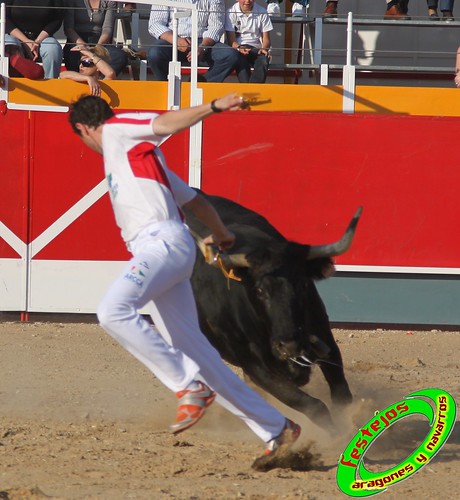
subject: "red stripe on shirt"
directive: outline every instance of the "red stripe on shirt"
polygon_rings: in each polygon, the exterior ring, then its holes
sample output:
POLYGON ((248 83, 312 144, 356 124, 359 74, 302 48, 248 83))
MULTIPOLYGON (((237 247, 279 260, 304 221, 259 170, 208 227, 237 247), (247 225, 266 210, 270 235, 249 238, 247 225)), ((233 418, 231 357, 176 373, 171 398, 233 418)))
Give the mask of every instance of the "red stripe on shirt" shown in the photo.
MULTIPOLYGON (((168 178, 159 160, 154 151, 155 146, 148 142, 141 142, 131 149, 128 153, 128 159, 133 173, 136 178, 141 178, 154 180, 166 187, 170 192, 174 200, 174 195, 168 178)), ((184 217, 176 201, 176 206, 178 210, 181 220, 184 221, 184 217)))
POLYGON ((118 117, 115 115, 106 121, 106 123, 111 124, 130 124, 143 125, 147 125, 151 123, 152 119, 153 118, 143 119, 132 118, 122 117, 118 117))
POLYGON ((155 146, 148 142, 141 142, 128 151, 128 159, 135 177, 155 180, 166 187, 171 191, 169 180, 159 160, 154 152, 155 146))

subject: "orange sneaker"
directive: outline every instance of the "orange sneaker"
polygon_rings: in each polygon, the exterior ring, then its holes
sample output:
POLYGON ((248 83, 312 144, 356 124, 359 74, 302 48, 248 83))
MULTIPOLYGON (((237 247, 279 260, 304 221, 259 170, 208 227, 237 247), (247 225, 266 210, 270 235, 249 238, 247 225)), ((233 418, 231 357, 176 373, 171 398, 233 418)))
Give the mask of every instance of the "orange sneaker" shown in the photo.
POLYGON ((301 433, 301 428, 299 425, 288 419, 286 419, 286 424, 283 430, 280 435, 268 442, 268 446, 264 453, 264 455, 268 456, 273 455, 279 450, 281 451, 286 449, 289 447, 297 440, 301 433))
POLYGON ((169 426, 169 429, 172 434, 177 434, 187 429, 195 424, 204 414, 206 408, 214 401, 216 394, 212 389, 202 382, 198 382, 200 389, 193 391, 189 390, 177 391, 176 396, 179 400, 175 422, 169 426))

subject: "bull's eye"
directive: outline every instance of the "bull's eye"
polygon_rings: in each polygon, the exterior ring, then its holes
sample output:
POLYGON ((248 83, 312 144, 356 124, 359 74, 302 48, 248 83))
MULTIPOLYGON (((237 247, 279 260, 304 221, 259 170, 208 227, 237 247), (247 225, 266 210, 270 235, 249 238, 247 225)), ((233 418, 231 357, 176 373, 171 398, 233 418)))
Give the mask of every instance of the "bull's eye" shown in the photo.
POLYGON ((263 289, 260 287, 255 287, 255 291, 257 295, 257 296, 261 297, 263 294, 263 289))

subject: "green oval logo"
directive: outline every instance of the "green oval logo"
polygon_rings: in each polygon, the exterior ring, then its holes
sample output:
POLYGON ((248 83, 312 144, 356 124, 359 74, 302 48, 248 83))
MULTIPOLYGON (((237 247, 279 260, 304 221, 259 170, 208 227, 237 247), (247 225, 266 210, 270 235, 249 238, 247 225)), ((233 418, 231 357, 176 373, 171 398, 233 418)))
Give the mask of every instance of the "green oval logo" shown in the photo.
POLYGON ((358 431, 339 458, 336 479, 340 490, 349 496, 362 497, 374 495, 384 491, 391 486, 409 477, 419 470, 431 460, 446 442, 455 425, 456 407, 453 397, 445 391, 433 388, 418 391, 410 394, 404 399, 393 404, 379 412, 358 431), (371 444, 389 427, 400 420, 411 415, 424 415, 429 420, 430 430, 420 446, 410 455, 396 466, 382 472, 374 473, 365 468, 363 461, 365 453, 371 444), (434 403, 433 407, 426 399, 434 403))

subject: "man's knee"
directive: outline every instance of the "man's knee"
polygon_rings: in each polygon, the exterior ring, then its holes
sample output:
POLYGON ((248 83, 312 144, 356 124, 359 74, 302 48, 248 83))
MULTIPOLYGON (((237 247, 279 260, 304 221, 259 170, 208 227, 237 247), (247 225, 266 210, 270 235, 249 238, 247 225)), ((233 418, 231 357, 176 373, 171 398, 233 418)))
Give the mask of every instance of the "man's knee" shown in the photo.
POLYGON ((239 55, 240 55, 238 51, 232 48, 227 45, 219 43, 212 48, 211 57, 215 65, 216 64, 223 63, 231 65, 237 65, 239 61, 239 55))
POLYGON ((133 309, 128 305, 123 303, 115 302, 108 299, 104 299, 99 305, 96 313, 98 320, 102 327, 106 328, 107 327, 110 329, 111 326, 119 322, 127 319, 133 315, 133 309))

